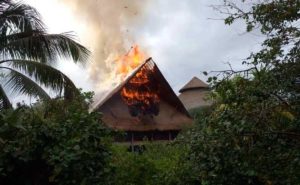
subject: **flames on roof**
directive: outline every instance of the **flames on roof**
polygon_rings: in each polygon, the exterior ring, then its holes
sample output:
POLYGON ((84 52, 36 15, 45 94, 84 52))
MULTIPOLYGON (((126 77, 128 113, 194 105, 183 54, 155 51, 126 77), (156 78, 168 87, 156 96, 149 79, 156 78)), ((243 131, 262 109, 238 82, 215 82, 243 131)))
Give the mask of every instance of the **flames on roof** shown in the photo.
POLYGON ((184 106, 178 98, 162 74, 157 66, 151 58, 149 58, 135 69, 130 75, 126 77, 122 83, 114 89, 100 102, 93 109, 103 113, 103 121, 109 126, 116 129, 130 131, 171 130, 179 130, 187 124, 191 124, 192 120, 184 106))
POLYGON ((121 90, 121 95, 124 102, 128 105, 130 114, 133 116, 146 115, 146 114, 153 115, 158 115, 159 111, 159 105, 160 99, 158 94, 159 92, 158 86, 154 78, 152 78, 152 73, 155 73, 156 68, 153 63, 147 63, 141 67, 139 71, 127 82, 121 90))

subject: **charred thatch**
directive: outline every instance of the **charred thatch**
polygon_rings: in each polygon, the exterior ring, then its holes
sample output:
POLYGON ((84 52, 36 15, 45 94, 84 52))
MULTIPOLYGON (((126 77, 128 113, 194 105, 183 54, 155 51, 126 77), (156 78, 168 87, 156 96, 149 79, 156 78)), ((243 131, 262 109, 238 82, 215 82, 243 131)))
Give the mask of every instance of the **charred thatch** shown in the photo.
POLYGON ((174 139, 175 135, 183 128, 192 124, 192 120, 184 106, 178 98, 152 59, 150 58, 141 65, 105 98, 94 107, 94 111, 98 111, 103 113, 103 120, 106 125, 116 130, 123 130, 136 136, 145 135, 145 134, 151 138, 149 133, 154 133, 153 138, 155 139, 157 134, 160 136, 157 138, 168 138, 174 139))
POLYGON ((158 85, 159 83, 153 74, 157 73, 156 72, 157 68, 154 68, 154 65, 144 65, 124 86, 121 91, 121 95, 123 100, 128 106, 130 114, 135 117, 139 116, 148 115, 153 115, 157 116, 159 112, 159 104, 160 100, 159 95, 159 89, 158 85))

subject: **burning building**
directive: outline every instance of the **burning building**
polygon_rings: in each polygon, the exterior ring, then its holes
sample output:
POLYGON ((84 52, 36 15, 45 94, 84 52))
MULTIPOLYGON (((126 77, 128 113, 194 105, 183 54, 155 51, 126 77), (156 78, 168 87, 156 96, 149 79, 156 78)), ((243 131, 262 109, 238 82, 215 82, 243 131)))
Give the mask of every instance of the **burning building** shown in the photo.
POLYGON ((192 124, 192 120, 184 106, 178 98, 162 74, 157 66, 151 58, 149 58, 133 70, 129 76, 128 76, 100 102, 96 104, 94 111, 98 111, 103 113, 102 119, 107 126, 115 130, 125 131, 127 133, 126 140, 130 142, 141 141, 145 139, 152 140, 173 140, 181 129, 192 124))

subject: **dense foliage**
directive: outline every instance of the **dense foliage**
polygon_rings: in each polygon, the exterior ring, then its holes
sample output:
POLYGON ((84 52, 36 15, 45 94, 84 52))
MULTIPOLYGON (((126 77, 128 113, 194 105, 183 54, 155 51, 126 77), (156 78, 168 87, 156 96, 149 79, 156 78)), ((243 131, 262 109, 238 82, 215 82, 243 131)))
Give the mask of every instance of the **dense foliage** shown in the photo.
POLYGON ((204 119, 198 120, 198 125, 191 135, 189 161, 196 166, 193 173, 198 175, 199 183, 215 185, 220 184, 265 184, 289 184, 293 185, 300 184, 300 85, 299 81, 300 73, 299 51, 300 41, 299 18, 300 2, 296 0, 287 1, 283 0, 270 0, 250 6, 246 9, 242 9, 244 2, 238 5, 226 0, 224 8, 230 15, 224 22, 231 25, 237 19, 245 20, 249 32, 255 29, 259 29, 266 39, 262 44, 261 52, 253 53, 244 63, 247 69, 240 71, 231 70, 222 71, 209 79, 214 87, 212 98, 215 102, 211 114, 204 119), (217 78, 223 75, 221 79, 217 78))
POLYGON ((92 94, 85 93, 75 101, 66 103, 65 101, 57 100, 50 101, 47 103, 39 103, 32 107, 21 105, 13 111, 1 112, 0 117, 0 184, 18 184, 22 185, 31 184, 35 185, 42 184, 107 184, 110 172, 109 161, 111 153, 109 149, 110 143, 110 131, 103 127, 99 113, 88 113, 88 102, 92 94))
POLYGON ((118 143, 111 145, 110 138, 113 134, 102 126, 101 115, 87 112, 91 94, 86 92, 75 101, 54 100, 37 104, 31 107, 20 105, 17 109, 0 112, 0 184, 113 184, 132 185, 136 184, 159 185, 228 185, 300 185, 300 61, 299 48, 300 38, 299 21, 300 3, 296 0, 268 0, 260 3, 253 4, 245 9, 239 6, 245 4, 244 0, 237 4, 227 1, 221 10, 230 15, 224 22, 230 25, 239 18, 246 22, 248 32, 258 28, 266 39, 262 44, 261 51, 251 54, 248 59, 244 61, 245 70, 239 71, 232 69, 218 72, 215 76, 208 78, 213 88, 211 98, 213 103, 212 107, 204 107, 191 111, 196 123, 194 128, 185 130, 171 143, 154 143, 144 142, 143 151, 134 153, 128 151, 128 146, 118 143))
POLYGON ((218 86, 215 92, 218 96, 214 111, 206 118, 198 121, 198 126, 193 132, 190 144, 191 148, 189 159, 195 166, 194 173, 199 175, 198 178, 203 184, 298 184, 300 181, 300 152, 299 134, 300 126, 299 117, 282 108, 280 103, 271 98, 259 97, 259 92, 256 79, 250 81, 238 77, 233 80, 223 81, 218 86))
MULTIPOLYGON (((115 145, 113 148, 113 155, 112 166, 115 172, 114 177, 113 184, 120 185, 157 185, 178 184, 179 181, 176 176, 179 172, 186 172, 188 173, 188 169, 182 170, 179 168, 184 166, 181 161, 186 153, 187 148, 182 146, 175 143, 156 143, 144 142, 143 149, 139 152, 129 152, 128 146, 120 145, 115 145)), ((181 176, 188 175, 186 174, 181 174, 181 176)))

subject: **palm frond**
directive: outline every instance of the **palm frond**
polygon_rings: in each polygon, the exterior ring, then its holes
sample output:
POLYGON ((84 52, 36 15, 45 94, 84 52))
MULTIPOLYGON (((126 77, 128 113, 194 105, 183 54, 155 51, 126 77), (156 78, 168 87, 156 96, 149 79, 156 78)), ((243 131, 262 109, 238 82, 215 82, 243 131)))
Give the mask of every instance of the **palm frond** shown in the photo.
POLYGON ((50 96, 37 84, 31 79, 20 72, 11 68, 7 67, 0 67, 1 70, 1 68, 9 70, 8 74, 6 76, 7 80, 4 86, 5 88, 9 88, 12 92, 13 93, 25 95, 37 98, 46 99, 50 99, 50 96))
POLYGON ((10 31, 15 31, 20 32, 28 30, 44 30, 44 26, 40 18, 41 17, 39 13, 38 13, 36 9, 28 5, 21 3, 11 3, 11 1, 7 0, 2 0, 0 3, 0 30, 2 34, 6 34, 9 27, 10 29, 11 27, 10 31))
POLYGON ((73 40, 74 36, 70 33, 54 34, 48 34, 43 31, 37 30, 32 30, 26 32, 18 33, 5 36, 5 38, 0 37, 0 54, 1 54, 9 58, 18 59, 26 59, 35 60, 44 63, 50 63, 56 61, 60 57, 68 59, 71 59, 75 62, 79 62, 83 63, 86 62, 90 53, 89 50, 77 42, 73 40))
POLYGON ((7 7, 7 6, 11 4, 11 0, 0 0, 0 12, 4 11, 7 7))
POLYGON ((53 34, 47 34, 38 12, 31 6, 21 3, 17 3, 13 0, 0 0, 0 55, 1 59, 0 64, 0 71, 4 69, 9 71, 6 74, 7 83, 1 86, 6 90, 7 86, 13 92, 46 99, 50 97, 39 85, 47 87, 59 93, 64 92, 65 98, 69 99, 77 95, 78 91, 72 81, 65 75, 58 70, 49 65, 61 58, 70 59, 76 63, 78 62, 83 63, 87 61, 90 51, 76 41, 71 33, 53 34))
POLYGON ((78 94, 78 91, 76 87, 72 81, 64 74, 60 71, 50 66, 45 64, 27 60, 5 60, 7 61, 2 61, 4 62, 9 66, 27 75, 40 84, 41 84, 59 93, 63 91, 66 99, 70 99, 78 94))
POLYGON ((8 109, 12 108, 12 105, 5 92, 1 84, 0 85, 0 110, 4 109, 8 109))

